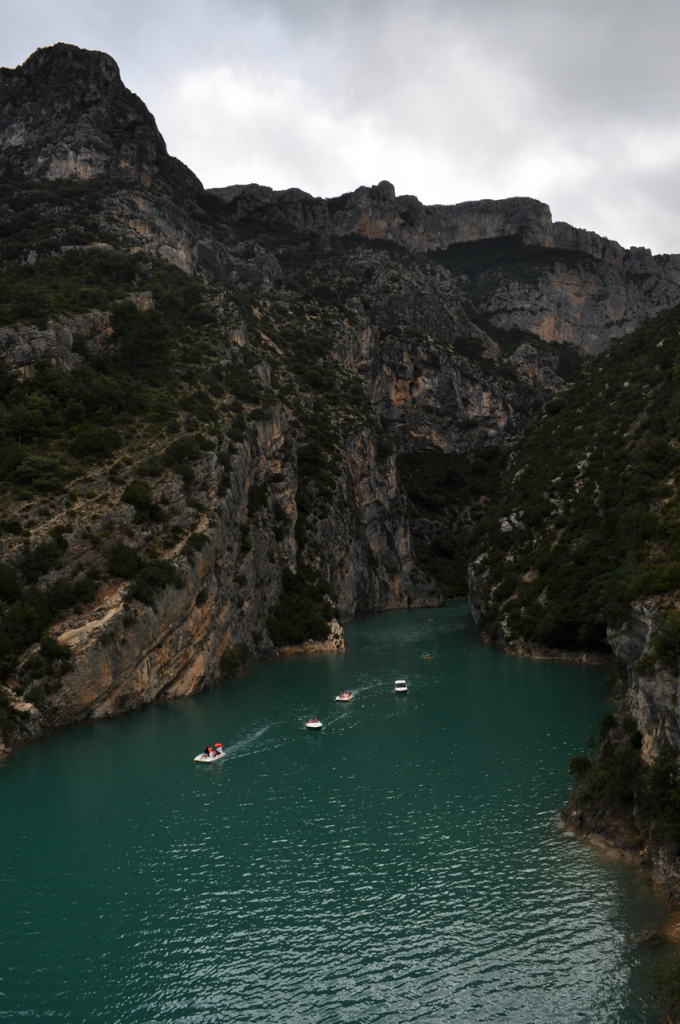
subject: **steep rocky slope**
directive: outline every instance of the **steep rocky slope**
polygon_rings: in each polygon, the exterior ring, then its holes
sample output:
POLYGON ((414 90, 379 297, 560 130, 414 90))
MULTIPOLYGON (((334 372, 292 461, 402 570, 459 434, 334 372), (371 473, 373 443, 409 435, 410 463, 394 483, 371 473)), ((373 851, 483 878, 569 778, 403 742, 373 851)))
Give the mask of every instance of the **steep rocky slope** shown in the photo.
POLYGON ((416 563, 411 516, 423 565, 443 579, 447 592, 461 593, 463 562, 449 580, 446 547, 462 522, 465 533, 479 516, 497 476, 474 475, 479 450, 505 451, 547 395, 562 387, 557 349, 522 334, 496 331, 466 311, 448 270, 419 256, 351 240, 337 246, 295 226, 269 207, 246 219, 206 192, 188 170, 168 156, 149 111, 123 85, 109 56, 60 45, 36 53, 23 67, 0 75, 3 171, 0 180, 0 628, 0 726, 7 741, 78 720, 120 713, 157 698, 195 692, 257 657, 304 644, 342 646, 340 620, 384 608, 438 603, 442 593, 416 563), (422 456, 409 471, 409 497, 404 496, 396 461, 409 453, 438 454, 446 470, 476 478, 458 510, 423 507, 422 456), (430 550, 445 538, 443 559, 430 550))
MULTIPOLYGON (((61 44, 35 53, 21 68, 0 73, 0 357, 0 725, 5 738, 32 735, 81 718, 119 713, 157 698, 197 691, 253 659, 303 644, 342 645, 340 621, 383 608, 428 605, 463 593, 469 551, 518 437, 548 398, 556 403, 580 360, 575 346, 555 341, 559 331, 492 308, 494 297, 513 280, 543 288, 558 264, 582 274, 634 258, 604 240, 552 224, 548 207, 529 199, 428 208, 382 184, 330 201, 253 186, 206 192, 188 169, 169 156, 148 110, 123 85, 111 57, 61 44)), ((673 259, 653 261, 653 302, 672 302, 673 259)), ((594 300, 588 322, 604 332, 607 306, 594 300)), ((603 619, 588 620, 594 646, 603 645, 603 619)), ((626 326, 642 314, 629 297, 622 313, 626 326)))
POLYGON ((577 787, 564 815, 568 826, 619 847, 648 870, 675 900, 680 899, 680 805, 678 688, 680 684, 680 394, 677 389, 680 360, 680 307, 658 316, 586 365, 559 397, 549 400, 542 415, 531 423, 509 459, 496 507, 488 516, 477 539, 477 555, 470 567, 470 605, 482 633, 512 650, 547 656, 595 657, 609 651, 615 655, 613 675, 621 708, 601 722, 595 758, 576 756, 570 765, 577 787))
POLYGON ((637 247, 627 250, 617 243, 561 222, 553 223, 548 205, 528 198, 466 202, 450 206, 424 206, 413 196, 398 196, 388 181, 331 199, 319 199, 295 189, 276 192, 258 185, 238 186, 210 190, 228 202, 235 220, 253 218, 269 207, 284 222, 319 233, 324 238, 358 238, 400 246, 408 251, 426 254, 451 270, 460 288, 495 326, 531 332, 546 341, 571 342, 590 354, 606 348, 611 337, 630 332, 647 319, 680 301, 680 256, 653 256, 649 250, 637 247))
POLYGON ((680 312, 675 307, 616 343, 577 373, 567 390, 547 403, 541 416, 530 424, 512 454, 493 516, 489 517, 479 539, 479 553, 470 570, 472 608, 483 631, 509 645, 592 651, 607 650, 607 629, 618 630, 628 616, 631 600, 672 590, 680 581, 675 519, 677 507, 676 475, 680 466, 680 448, 677 442, 680 414, 675 368, 679 355, 680 312))

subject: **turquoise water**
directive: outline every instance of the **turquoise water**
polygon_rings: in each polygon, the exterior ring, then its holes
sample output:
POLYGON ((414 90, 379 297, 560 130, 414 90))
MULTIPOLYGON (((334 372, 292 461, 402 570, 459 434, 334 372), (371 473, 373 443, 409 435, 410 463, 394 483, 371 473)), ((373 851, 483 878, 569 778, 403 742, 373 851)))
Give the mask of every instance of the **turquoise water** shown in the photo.
POLYGON ((190 700, 162 704, 116 721, 83 725, 21 748, 0 770, 0 1021, 126 1024, 253 1024, 507 1022, 514 1024, 644 1024, 658 1020, 643 973, 651 953, 631 939, 634 932, 663 922, 663 906, 632 872, 561 832, 555 818, 570 788, 565 767, 608 706, 599 670, 510 657, 479 643, 463 603, 437 610, 387 613, 348 626, 346 654, 284 660, 258 666, 245 676, 190 700), (223 740, 229 755, 213 765, 194 765, 193 756, 214 740, 223 740), (315 712, 325 724, 321 735, 305 732, 304 719, 315 712), (394 696, 393 680, 404 675, 410 684, 408 696, 394 696), (338 705, 332 698, 346 686, 355 691, 354 702, 338 705))

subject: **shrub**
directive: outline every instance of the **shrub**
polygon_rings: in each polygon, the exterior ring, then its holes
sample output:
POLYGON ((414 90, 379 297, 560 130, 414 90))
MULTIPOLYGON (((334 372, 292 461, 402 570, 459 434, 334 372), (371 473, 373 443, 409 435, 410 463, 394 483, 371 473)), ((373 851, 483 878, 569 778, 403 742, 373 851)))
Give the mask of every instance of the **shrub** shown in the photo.
POLYGON ((163 369, 167 359, 169 344, 169 327, 162 313, 155 309, 141 311, 130 301, 124 301, 115 306, 111 315, 111 322, 114 340, 118 343, 118 360, 125 368, 133 371, 158 370, 163 369))
POLYGON ((62 467, 53 459, 46 457, 27 454, 19 448, 13 458, 4 463, 6 467, 11 467, 14 462, 14 468, 6 469, 6 476, 18 483, 32 486, 41 492, 60 491, 64 488, 62 481, 64 474, 62 467))
POLYGON ((16 648, 9 636, 4 632, 0 632, 0 679, 4 680, 8 677, 15 667, 18 661, 16 648))
POLYGON ((21 589, 17 580, 16 571, 12 566, 6 563, 0 563, 0 600, 10 604, 20 599, 21 593, 21 589))
POLYGON ((576 755, 569 759, 569 772, 575 779, 579 783, 583 780, 590 770, 592 766, 592 762, 590 758, 584 755, 576 755))
POLYGON ((172 563, 162 560, 152 559, 139 573, 128 589, 126 596, 128 600, 136 600, 156 610, 155 596, 170 585, 181 590, 184 586, 184 580, 172 563))
POLYGON ((182 553, 187 557, 189 561, 193 563, 196 554, 202 550, 208 542, 208 537, 204 534, 200 532, 193 532, 187 539, 182 548, 182 553))
POLYGON ((110 554, 107 568, 109 573, 113 576, 123 579, 130 580, 137 576, 143 565, 143 560, 134 549, 122 543, 118 543, 112 549, 110 554))
POLYGON ((21 569, 28 582, 36 582, 38 578, 59 565, 61 557, 68 547, 68 543, 62 535, 52 540, 40 543, 33 549, 27 549, 21 563, 21 569))
POLYGON ((167 466, 180 472, 180 467, 190 464, 197 461, 203 457, 204 451, 199 439, 198 435, 185 435, 178 438, 167 447, 163 455, 163 460, 167 466))
POLYGON ((391 435, 387 434, 382 434, 378 441, 376 449, 376 459, 380 464, 395 453, 395 442, 391 435))
POLYGON ((330 629, 329 625, 333 612, 332 607, 320 588, 305 578, 301 571, 294 575, 287 567, 282 574, 283 588, 281 598, 268 617, 266 623, 270 636, 276 646, 300 644, 308 640, 324 640, 329 635, 330 629))
POLYGON ((133 481, 127 485, 120 498, 123 502, 133 505, 136 511, 136 522, 142 522, 149 519, 153 521, 164 521, 165 515, 160 505, 153 502, 148 484, 142 481, 133 481))
POLYGON ((267 508, 267 488, 263 485, 253 484, 250 489, 248 496, 248 514, 251 518, 261 510, 267 508))
MULTIPOLYGON (((4 691, 0 691, 0 735, 6 740, 10 739, 16 729, 16 714, 12 705, 10 696, 4 691)), ((0 660, 2 656, 0 651, 0 660)))
POLYGON ((121 435, 113 427, 86 427, 74 440, 70 446, 71 453, 79 458, 90 457, 96 459, 103 459, 110 458, 117 449, 121 447, 123 443, 121 435))
POLYGON ((227 647, 223 652, 220 658, 220 668, 223 674, 228 678, 234 675, 242 666, 242 660, 240 654, 235 648, 227 647))
POLYGON ((661 615, 652 647, 653 655, 667 668, 676 675, 680 669, 680 610, 674 608, 664 611, 661 615))
POLYGON ((59 660, 70 660, 72 655, 71 648, 67 645, 59 644, 57 640, 49 634, 45 634, 41 639, 40 644, 40 652, 43 658, 49 663, 59 660))

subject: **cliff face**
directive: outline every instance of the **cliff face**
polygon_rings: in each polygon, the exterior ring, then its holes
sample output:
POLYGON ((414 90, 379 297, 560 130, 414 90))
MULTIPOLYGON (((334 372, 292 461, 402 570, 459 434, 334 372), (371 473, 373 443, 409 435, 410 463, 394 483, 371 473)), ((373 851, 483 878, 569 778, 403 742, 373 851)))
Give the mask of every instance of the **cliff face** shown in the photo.
POLYGON ((30 177, 49 180, 70 179, 88 180, 103 175, 128 179, 182 196, 191 195, 203 189, 200 182, 184 164, 169 156, 154 119, 142 101, 122 84, 117 63, 107 54, 60 43, 35 51, 24 64, 14 69, 0 68, 0 148, 13 167, 30 177))
POLYGON ((678 714, 679 679, 676 665, 668 666, 655 649, 669 600, 650 599, 634 603, 623 629, 610 632, 609 643, 620 662, 623 696, 615 721, 589 771, 562 812, 565 825, 575 832, 619 852, 651 878, 675 908, 680 907, 680 852, 673 808, 677 800, 678 784, 675 764, 680 745, 680 718, 678 714), (597 776, 603 759, 615 782, 616 793, 588 789, 593 773, 597 776), (634 748, 639 749, 640 761, 631 758, 630 729, 635 728, 634 748), (628 777, 622 785, 619 777, 627 753, 628 777), (617 759, 609 753, 611 749, 626 752, 617 759))
MULTIPOLYGON (((426 208, 413 197, 397 197, 388 182, 331 200, 246 185, 206 193, 185 166, 169 157, 150 113, 123 85, 111 57, 61 44, 35 53, 21 68, 0 71, 0 261, 0 730, 26 736, 72 721, 131 709, 158 697, 197 691, 240 664, 303 644, 341 644, 339 620, 385 608, 435 604, 444 592, 458 596, 473 530, 498 487, 502 464, 534 413, 565 388, 564 341, 608 324, 597 292, 607 267, 612 291, 628 266, 639 286, 647 266, 664 267, 666 293, 655 276, 649 301, 671 302, 676 266, 552 222, 548 207, 529 198, 426 208), (591 295, 568 312, 553 298, 582 287, 591 295), (512 285, 511 310, 497 298, 512 285)), ((632 293, 610 315, 631 323, 632 293)), ((523 519, 512 508, 502 532, 519 530, 523 519)))
POLYGON ((680 722, 678 700, 680 684, 677 674, 654 655, 654 642, 662 616, 661 609, 668 602, 651 599, 646 602, 636 602, 632 605, 630 617, 622 630, 610 632, 609 643, 614 653, 625 664, 628 680, 624 701, 625 710, 633 716, 642 736, 642 755, 650 764, 664 746, 670 746, 680 751, 680 722))
POLYGON ((334 348, 335 359, 357 371, 366 384, 371 403, 394 438, 399 451, 434 450, 445 452, 471 452, 486 444, 506 445, 517 436, 546 395, 559 391, 565 382, 550 369, 556 358, 546 353, 539 355, 530 345, 511 346, 505 350, 469 319, 450 280, 386 258, 375 259, 364 253, 346 258, 342 273, 353 282, 356 293, 347 300, 357 319, 341 332, 334 348))
POLYGON ((642 323, 680 301, 680 257, 655 257, 646 249, 635 248, 628 250, 588 232, 580 232, 565 225, 555 225, 554 239, 563 243, 563 249, 588 254, 588 258, 573 264, 557 251, 553 265, 532 274, 533 281, 514 279, 512 270, 496 276, 483 284, 487 293, 479 300, 478 307, 493 323, 506 328, 519 327, 542 338, 572 343, 589 353, 596 353, 608 348, 612 338, 630 333, 642 323))
POLYGON ((266 207, 299 229, 315 231, 325 238, 358 238, 395 244, 409 251, 428 254, 456 270, 459 286, 494 325, 507 329, 520 328, 547 341, 570 342, 590 354, 608 347, 611 337, 623 335, 680 300, 680 256, 655 256, 644 248, 625 249, 617 243, 561 222, 553 223, 548 205, 530 198, 517 198, 425 206, 413 196, 398 196, 388 181, 331 199, 321 200, 295 189, 278 192, 255 185, 209 190, 227 202, 235 219, 251 217, 266 207), (482 264, 477 243, 512 239, 520 243, 514 250, 486 248, 482 264))
POLYGON ((396 196, 394 187, 390 182, 384 181, 373 187, 363 186, 353 192, 327 200, 316 198, 298 189, 276 191, 260 185, 232 186, 208 190, 233 206, 234 215, 238 217, 249 215, 263 205, 272 205, 300 230, 313 230, 330 238, 352 236, 391 242, 417 252, 446 248, 452 244, 490 238, 518 235, 527 245, 552 245, 552 223, 549 206, 529 198, 514 198, 498 201, 486 200, 456 204, 425 206, 413 195, 396 196))
MULTIPOLYGON (((167 471, 152 489, 152 499, 163 501, 164 521, 136 526, 135 508, 115 498, 116 488, 104 474, 93 479, 101 503, 109 493, 103 514, 95 513, 96 503, 83 501, 57 514, 32 534, 33 545, 45 544, 62 528, 69 544, 57 567, 43 576, 41 584, 46 589, 85 570, 93 573, 121 542, 142 554, 151 546, 164 544, 166 558, 180 573, 181 585, 170 584, 150 604, 129 601, 129 585, 111 579, 101 588, 94 606, 62 616, 53 633, 71 652, 73 665, 56 687, 31 686, 5 690, 18 714, 15 738, 35 738, 46 731, 87 718, 103 718, 133 710, 161 697, 182 697, 213 685, 221 674, 220 659, 225 650, 240 650, 242 660, 276 655, 266 622, 281 596, 283 571, 297 570, 298 546, 296 536, 298 476, 296 442, 291 440, 285 412, 279 405, 250 426, 231 463, 228 492, 221 497, 223 472, 217 451, 195 463, 191 493, 176 474, 167 471), (254 488, 266 492, 255 513, 250 498, 254 488), (194 548, 183 541, 187 533, 202 540, 194 548)), ((337 612, 343 619, 378 609, 439 604, 439 592, 417 570, 393 457, 377 462, 373 432, 364 429, 348 439, 333 503, 324 519, 309 528, 307 568, 326 576, 337 595, 337 612)), ((3 556, 10 563, 21 558, 22 542, 10 537, 3 542, 3 556)), ((342 627, 332 620, 326 645, 331 650, 343 647, 342 627)), ((36 657, 36 645, 27 652, 36 657)))
MULTIPOLYGON (((277 502, 289 511, 294 529, 296 478, 295 462, 282 462, 286 417, 275 408, 266 421, 251 425, 232 472, 232 486, 224 499, 215 501, 219 466, 214 454, 197 467, 200 492, 213 502, 213 521, 202 517, 197 526, 208 540, 200 551, 186 555, 171 551, 185 583, 181 590, 169 586, 153 607, 139 607, 132 623, 125 609, 125 586, 108 587, 91 613, 62 623, 58 641, 71 647, 76 664, 58 692, 43 701, 40 712, 42 728, 56 727, 86 718, 102 718, 132 710, 162 696, 181 697, 213 685, 220 673, 220 656, 225 648, 252 643, 253 634, 263 630, 266 617, 281 591, 281 568, 295 568, 296 544, 293 531, 279 542, 275 540, 273 505, 277 502), (248 494, 252 485, 266 481, 270 494, 268 505, 253 518, 248 516, 248 494), (251 529, 250 549, 246 551, 240 527, 251 529), (281 475, 285 478, 273 483, 271 477, 281 475)), ((437 603, 436 591, 416 574, 402 504, 395 486, 394 465, 376 471, 369 438, 357 437, 348 453, 338 501, 351 502, 356 519, 364 526, 365 539, 347 538, 346 517, 336 510, 330 515, 318 537, 340 593, 340 615, 352 618, 359 605, 365 609, 437 603), (373 555, 370 569, 365 556, 367 543, 373 555)), ((103 517, 97 525, 110 544, 123 537, 122 528, 134 520, 133 509, 124 506, 103 517)), ((163 485, 170 515, 185 519, 193 515, 178 481, 173 487, 163 485)), ((82 538, 89 532, 88 523, 75 532, 64 568, 87 556, 82 538)), ((263 638, 255 653, 261 656, 276 653, 271 641, 263 638)), ((33 713, 29 731, 35 736, 37 724, 33 713)), ((160 536, 162 530, 156 527, 145 540, 160 536)), ((342 646, 341 630, 333 646, 342 646)))

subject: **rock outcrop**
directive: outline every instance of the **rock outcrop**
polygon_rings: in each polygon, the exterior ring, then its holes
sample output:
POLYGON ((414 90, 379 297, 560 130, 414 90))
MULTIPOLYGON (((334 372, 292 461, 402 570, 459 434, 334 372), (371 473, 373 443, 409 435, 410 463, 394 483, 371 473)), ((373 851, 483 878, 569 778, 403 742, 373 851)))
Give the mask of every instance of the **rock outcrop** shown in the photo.
POLYGON ((625 666, 628 680, 624 701, 625 709, 634 719, 642 736, 642 756, 650 763, 664 746, 671 746, 680 752, 680 677, 654 656, 653 650, 662 607, 668 602, 651 600, 643 602, 635 602, 632 606, 630 618, 622 630, 609 630, 609 643, 615 655, 620 658, 625 666))
POLYGON ((50 180, 69 179, 89 180, 104 175, 125 179, 168 192, 178 198, 190 197, 203 190, 200 181, 184 164, 170 156, 153 117, 140 99, 123 85, 117 64, 108 54, 62 43, 35 51, 22 65, 14 69, 0 68, 0 149, 16 170, 33 178, 50 180))
POLYGON ((245 217, 263 205, 271 205, 300 230, 313 230, 329 238, 353 236, 391 242, 417 252, 448 248, 452 244, 506 236, 519 236, 526 245, 554 245, 550 209, 546 204, 530 198, 513 198, 498 201, 488 200, 465 202, 451 206, 441 205, 425 206, 413 195, 396 196, 394 187, 388 180, 371 187, 363 186, 354 191, 332 199, 316 198, 298 189, 276 191, 260 185, 236 185, 208 190, 233 206, 234 216, 245 217))
MULTIPOLYGON (((609 642, 625 674, 623 698, 618 713, 619 720, 633 721, 639 730, 640 751, 644 764, 649 768, 664 747, 680 751, 680 717, 679 712, 680 676, 655 656, 654 645, 663 613, 668 607, 668 600, 651 600, 632 604, 630 617, 622 630, 610 631, 609 642)), ((649 822, 649 795, 642 792, 623 806, 615 803, 589 802, 579 799, 577 790, 561 814, 567 828, 619 853, 649 877, 676 909, 680 904, 680 851, 677 843, 649 822)))
POLYGON ((256 185, 210 189, 227 203, 235 220, 256 216, 265 209, 302 230, 312 230, 327 239, 352 237, 395 244, 413 252, 439 257, 453 245, 461 258, 463 244, 500 239, 518 239, 525 252, 513 252, 511 261, 495 260, 494 267, 471 280, 465 272, 459 281, 479 309, 498 327, 523 329, 547 341, 569 342, 590 353, 602 351, 613 337, 629 333, 646 320, 680 301, 680 256, 653 256, 648 249, 636 247, 627 250, 614 241, 561 222, 553 222, 548 205, 530 198, 473 201, 450 205, 425 206, 415 196, 398 196, 388 181, 331 199, 315 198, 297 189, 278 191, 256 185))
MULTIPOLYGON (((125 584, 107 583, 93 609, 65 617, 56 631, 60 643, 69 646, 75 663, 56 690, 31 703, 31 693, 10 697, 18 714, 18 737, 32 739, 51 729, 89 718, 104 718, 134 710, 160 697, 181 697, 213 686, 220 673, 220 657, 226 648, 251 649, 246 658, 275 656, 277 652, 266 632, 266 619, 281 594, 282 570, 296 567, 297 542, 295 537, 297 474, 295 452, 287 435, 286 415, 280 407, 249 426, 230 473, 231 487, 221 499, 217 493, 221 470, 216 453, 209 454, 195 467, 197 487, 211 509, 192 524, 203 541, 201 548, 183 547, 180 539, 166 555, 181 573, 182 586, 170 585, 158 595, 152 605, 136 605, 131 612, 125 584), (252 516, 247 496, 254 485, 267 486, 267 505, 252 516), (288 525, 283 536, 277 530, 277 510, 283 510, 288 525)), ((378 609, 438 605, 440 595, 416 567, 393 457, 377 463, 374 442, 369 431, 358 433, 348 446, 334 506, 312 537, 318 566, 328 572, 342 619, 378 609)), ((75 530, 63 516, 70 543, 59 569, 44 577, 47 586, 71 571, 97 565, 102 552, 94 534, 105 539, 105 552, 126 538, 134 519, 134 508, 118 501, 102 517, 81 516, 75 530)), ((196 514, 177 475, 168 474, 153 490, 164 499, 167 516, 186 527, 196 514)), ((282 647, 282 653, 341 649, 344 643, 341 625, 332 621, 327 641, 282 647)), ((149 523, 135 543, 141 547, 164 536, 164 525, 149 523)), ((4 542, 6 558, 12 545, 4 542)))

